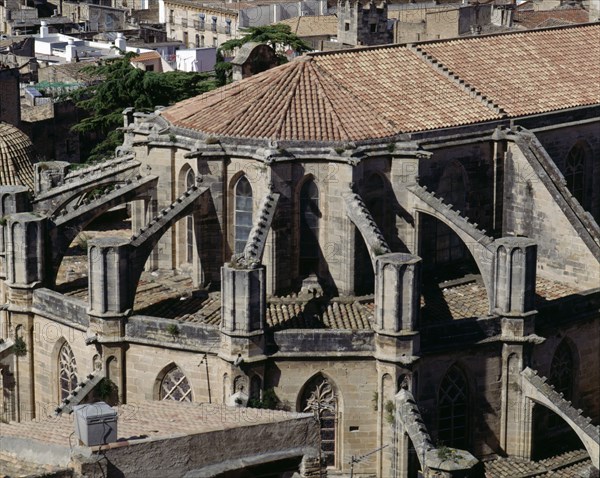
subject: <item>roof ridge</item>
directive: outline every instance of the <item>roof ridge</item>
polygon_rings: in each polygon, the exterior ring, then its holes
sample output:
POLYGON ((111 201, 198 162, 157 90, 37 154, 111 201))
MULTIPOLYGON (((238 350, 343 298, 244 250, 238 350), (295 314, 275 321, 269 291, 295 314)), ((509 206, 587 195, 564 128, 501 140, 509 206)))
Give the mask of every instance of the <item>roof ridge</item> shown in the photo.
POLYGON ((283 128, 286 122, 287 117, 292 103, 297 94, 299 84, 301 80, 305 70, 304 66, 307 62, 298 62, 294 69, 301 71, 296 71, 296 77, 289 83, 294 83, 293 88, 293 92, 286 101, 286 103, 283 109, 283 113, 275 134, 276 134, 276 137, 280 135, 283 128))
POLYGON ((447 67, 440 61, 435 58, 433 54, 428 54, 416 45, 410 44, 407 46, 407 50, 414 54, 422 60, 433 69, 453 82, 457 87, 465 92, 475 99, 479 101, 485 106, 494 112, 507 117, 506 111, 490 99, 475 87, 471 85, 461 78, 447 67))
POLYGON ((310 64, 318 80, 318 84, 317 95, 322 97, 329 110, 329 113, 334 120, 336 126, 342 134, 339 135, 341 140, 343 136, 349 138, 351 136, 345 127, 333 104, 327 93, 327 89, 324 83, 325 77, 316 63, 311 61, 310 64))
MULTIPOLYGON (((397 126, 393 125, 393 121, 389 119, 380 111, 378 115, 372 114, 372 108, 364 108, 363 105, 356 101, 352 91, 349 90, 336 81, 325 81, 327 73, 322 67, 315 63, 314 69, 317 76, 319 77, 322 87, 327 94, 327 88, 335 88, 342 91, 346 95, 346 100, 355 104, 358 110, 363 111, 365 115, 369 115, 371 119, 378 122, 387 129, 391 129, 389 136, 401 133, 402 132, 397 126)), ((339 127, 349 139, 351 136, 349 132, 348 132, 345 124, 342 119, 338 114, 336 108, 334 107, 328 94, 324 95, 332 109, 332 113, 339 123, 339 127)), ((363 122, 365 127, 371 129, 371 123, 367 122, 363 122)))

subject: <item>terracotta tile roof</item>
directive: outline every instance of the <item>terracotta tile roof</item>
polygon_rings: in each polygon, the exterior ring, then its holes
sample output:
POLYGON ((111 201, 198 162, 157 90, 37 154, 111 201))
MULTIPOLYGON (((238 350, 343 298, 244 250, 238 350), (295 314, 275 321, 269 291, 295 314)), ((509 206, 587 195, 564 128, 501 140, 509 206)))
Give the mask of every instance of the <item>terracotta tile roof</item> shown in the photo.
POLYGON ((234 83, 209 93, 184 101, 164 110, 162 114, 169 121, 178 126, 224 136, 317 141, 347 141, 389 137, 404 132, 434 129, 496 119, 499 115, 455 86, 452 81, 431 68, 416 55, 403 47, 390 47, 364 50, 350 50, 327 55, 305 56, 282 66, 234 83))
POLYGON ((523 10, 517 9, 513 19, 515 26, 525 29, 531 29, 570 24, 587 23, 589 20, 589 13, 585 10, 581 8, 568 8, 566 9, 558 9, 545 11, 523 10))
POLYGON ((337 36, 338 20, 337 16, 333 15, 322 15, 318 16, 303 16, 286 19, 277 23, 282 24, 289 25, 293 34, 294 33, 300 37, 325 36, 337 36))
POLYGON ((419 45, 420 49, 498 105, 510 116, 520 116, 600 103, 600 89, 597 82, 600 77, 600 49, 581 46, 597 44, 600 37, 600 24, 592 24, 577 27, 535 31, 423 44, 419 45))
POLYGON ((34 171, 33 166, 34 156, 33 145, 27 136, 19 129, 7 123, 0 122, 0 185, 22 185, 33 189, 34 177, 34 171))
POLYGON ((131 57, 131 62, 142 62, 146 61, 159 59, 161 58, 160 54, 156 51, 149 51, 151 52, 147 52, 141 53, 132 58, 131 57))
MULTIPOLYGON (((169 400, 141 401, 131 404, 114 406, 118 417, 118 441, 126 443, 145 436, 154 438, 179 436, 249 426, 262 423, 275 423, 297 418, 299 414, 282 411, 259 409, 252 409, 252 420, 240 419, 240 409, 218 404, 179 402, 169 400)), ((49 444, 64 445, 69 443, 69 436, 73 434, 75 416, 64 414, 58 417, 50 415, 54 408, 48 407, 33 421, 2 423, 0 430, 0 437, 15 437, 49 444), (43 416, 46 411, 50 416, 43 416)))
POLYGON ((319 328, 334 329, 367 330, 371 328, 370 322, 373 317, 373 310, 358 301, 321 301, 317 299, 313 302, 303 302, 279 300, 275 302, 269 302, 266 319, 268 327, 273 330, 292 329, 312 329, 319 328))
POLYGON ((487 478, 540 478, 544 477, 551 478, 572 478, 578 476, 587 476, 584 472, 589 471, 591 466, 591 461, 586 450, 582 449, 563 453, 537 462, 522 459, 514 457, 506 458, 501 458, 491 461, 485 462, 485 474, 487 478))
POLYGON ((404 46, 392 46, 307 55, 297 60, 165 109, 162 114, 169 121, 178 126, 221 136, 308 141, 351 141, 386 138, 404 132, 413 132, 449 127, 600 103, 600 88, 594 88, 593 82, 600 76, 600 49, 580 47, 595 44, 600 36, 600 24, 577 27, 469 38, 419 44, 415 52, 404 46), (475 89, 469 94, 460 84, 461 80, 475 89), (441 64, 451 72, 437 68, 441 64))

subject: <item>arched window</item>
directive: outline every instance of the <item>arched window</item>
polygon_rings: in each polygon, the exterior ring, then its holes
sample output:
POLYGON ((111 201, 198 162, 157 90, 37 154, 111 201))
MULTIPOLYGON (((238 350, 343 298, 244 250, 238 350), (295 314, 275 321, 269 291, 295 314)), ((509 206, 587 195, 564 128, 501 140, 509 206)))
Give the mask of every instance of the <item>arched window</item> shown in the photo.
POLYGON ((234 217, 235 243, 234 251, 237 255, 243 253, 252 227, 253 217, 253 209, 252 200, 253 198, 251 185, 246 177, 242 176, 237 182, 235 186, 235 213, 234 217))
POLYGON ((306 276, 312 273, 316 273, 318 269, 320 250, 318 239, 319 233, 319 219, 321 215, 319 208, 319 191, 313 179, 309 179, 303 185, 300 192, 300 262, 299 267, 301 276, 306 276))
POLYGON ((320 374, 318 374, 307 382, 303 390, 300 402, 300 411, 314 413, 319 420, 321 432, 321 446, 322 458, 327 466, 336 466, 336 460, 337 413, 338 409, 337 398, 334 387, 327 378, 320 374))
POLYGON ((456 161, 451 161, 444 169, 442 176, 439 181, 437 191, 440 197, 442 197, 446 203, 453 205, 453 208, 463 211, 466 205, 466 197, 467 187, 465 178, 466 174, 462 165, 456 161))
POLYGON ((78 382, 77 375, 77 367, 75 358, 71 348, 66 341, 61 347, 59 351, 59 362, 58 360, 60 401, 62 401, 68 397, 77 386, 78 382))
MULTIPOLYGON (((186 262, 191 263, 193 260, 194 238, 194 224, 193 215, 186 216, 186 262)), ((186 189, 191 188, 195 183, 195 177, 194 173, 192 169, 189 169, 186 175, 186 189)))
POLYGON ((439 392, 439 401, 438 406, 439 412, 438 435, 438 443, 448 446, 464 449, 468 448, 468 401, 469 397, 467 380, 458 367, 452 366, 442 381, 439 392))
POLYGON ((551 365, 550 376, 550 383, 554 386, 556 391, 563 394, 564 398, 567 400, 572 400, 574 380, 573 377, 574 367, 574 363, 571 350, 567 342, 563 340, 557 348, 554 355, 551 365))
POLYGON ((159 400, 170 400, 182 402, 192 402, 191 386, 185 375, 180 368, 174 365, 165 373, 160 383, 159 394, 159 400))
POLYGON ((255 375, 251 378, 250 383, 249 399, 259 400, 261 399, 262 391, 262 382, 261 378, 257 375, 255 375))
POLYGON ((567 156, 565 167, 565 178, 567 186, 573 195, 584 208, 588 206, 584 203, 587 198, 585 185, 586 153, 586 149, 583 143, 579 142, 572 147, 567 156))
POLYGON ((385 214, 385 185, 381 175, 374 173, 367 178, 365 185, 365 199, 366 205, 375 222, 386 238, 387 228, 385 214))

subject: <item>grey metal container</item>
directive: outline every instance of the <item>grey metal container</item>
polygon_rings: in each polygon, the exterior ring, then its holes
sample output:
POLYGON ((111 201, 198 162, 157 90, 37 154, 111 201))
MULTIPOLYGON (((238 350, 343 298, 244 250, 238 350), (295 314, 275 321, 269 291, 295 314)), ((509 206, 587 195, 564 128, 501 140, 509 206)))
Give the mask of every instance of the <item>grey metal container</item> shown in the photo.
POLYGON ((111 443, 117 441, 117 411, 104 402, 97 402, 92 404, 78 405, 73 408, 75 415, 75 435, 87 446, 93 446, 111 443))

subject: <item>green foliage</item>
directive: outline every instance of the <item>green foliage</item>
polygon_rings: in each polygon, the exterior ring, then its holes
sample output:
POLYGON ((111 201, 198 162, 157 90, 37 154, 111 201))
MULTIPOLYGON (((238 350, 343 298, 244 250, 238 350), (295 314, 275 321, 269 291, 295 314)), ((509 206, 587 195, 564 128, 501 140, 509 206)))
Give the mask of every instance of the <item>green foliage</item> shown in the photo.
POLYGON ((3 217, 0 217, 0 226, 5 226, 7 223, 7 219, 4 215, 3 217))
POLYGON ((228 40, 221 45, 220 50, 231 52, 249 42, 253 42, 264 43, 270 46, 280 55, 287 46, 296 52, 301 53, 311 51, 311 47, 291 31, 291 27, 283 24, 275 24, 248 28, 243 30, 244 36, 240 38, 228 40))
POLYGON ((264 390, 262 395, 262 399, 258 399, 254 398, 248 400, 247 407, 254 408, 267 409, 276 410, 281 408, 281 402, 274 391, 271 387, 271 389, 264 390))
POLYGON ((441 446, 437 448, 437 454, 438 458, 442 461, 451 461, 457 464, 459 456, 456 450, 452 448, 445 446, 441 446))
POLYGON ((387 145, 387 149, 390 153, 394 152, 395 148, 396 148, 396 144, 394 143, 390 143, 387 145))
POLYGON ((91 238, 88 234, 84 233, 80 233, 77 237, 76 240, 76 244, 82 251, 87 252, 88 248, 88 243, 91 238))
POLYGON ((243 36, 240 38, 228 40, 221 45, 217 52, 215 70, 218 85, 222 86, 231 81, 231 73, 232 65, 224 60, 223 52, 227 52, 231 55, 237 49, 241 47, 246 43, 251 42, 263 43, 269 45, 275 50, 279 65, 283 64, 288 61, 284 51, 289 48, 299 54, 313 50, 312 48, 291 31, 291 27, 287 25, 279 24, 254 27, 250 27, 242 30, 243 36))
POLYGON ((23 338, 21 337, 17 337, 15 338, 14 347, 14 352, 16 356, 21 357, 26 355, 27 353, 27 347, 25 342, 23 338))
POLYGON ((169 324, 166 329, 168 333, 175 337, 179 336, 180 332, 179 327, 176 325, 178 324, 169 324))
POLYGON ((117 392, 118 388, 116 384, 109 379, 105 377, 95 386, 94 390, 98 398, 103 401, 108 402, 114 402, 117 392))
POLYGON ((387 400, 384 406, 385 414, 385 419, 388 424, 393 425, 395 422, 395 403, 391 400, 387 400))
POLYGON ((113 157, 114 149, 122 143, 123 133, 117 130, 122 124, 122 111, 129 106, 139 111, 151 111, 157 106, 165 106, 203 93, 217 87, 214 78, 207 74, 182 72, 177 71, 162 73, 145 71, 133 67, 130 62, 133 53, 129 53, 120 58, 107 60, 99 66, 91 66, 83 70, 104 77, 106 81, 74 91, 70 96, 78 106, 88 112, 89 116, 73 127, 73 131, 83 134, 95 134, 101 141, 92 149, 89 161, 113 157))

